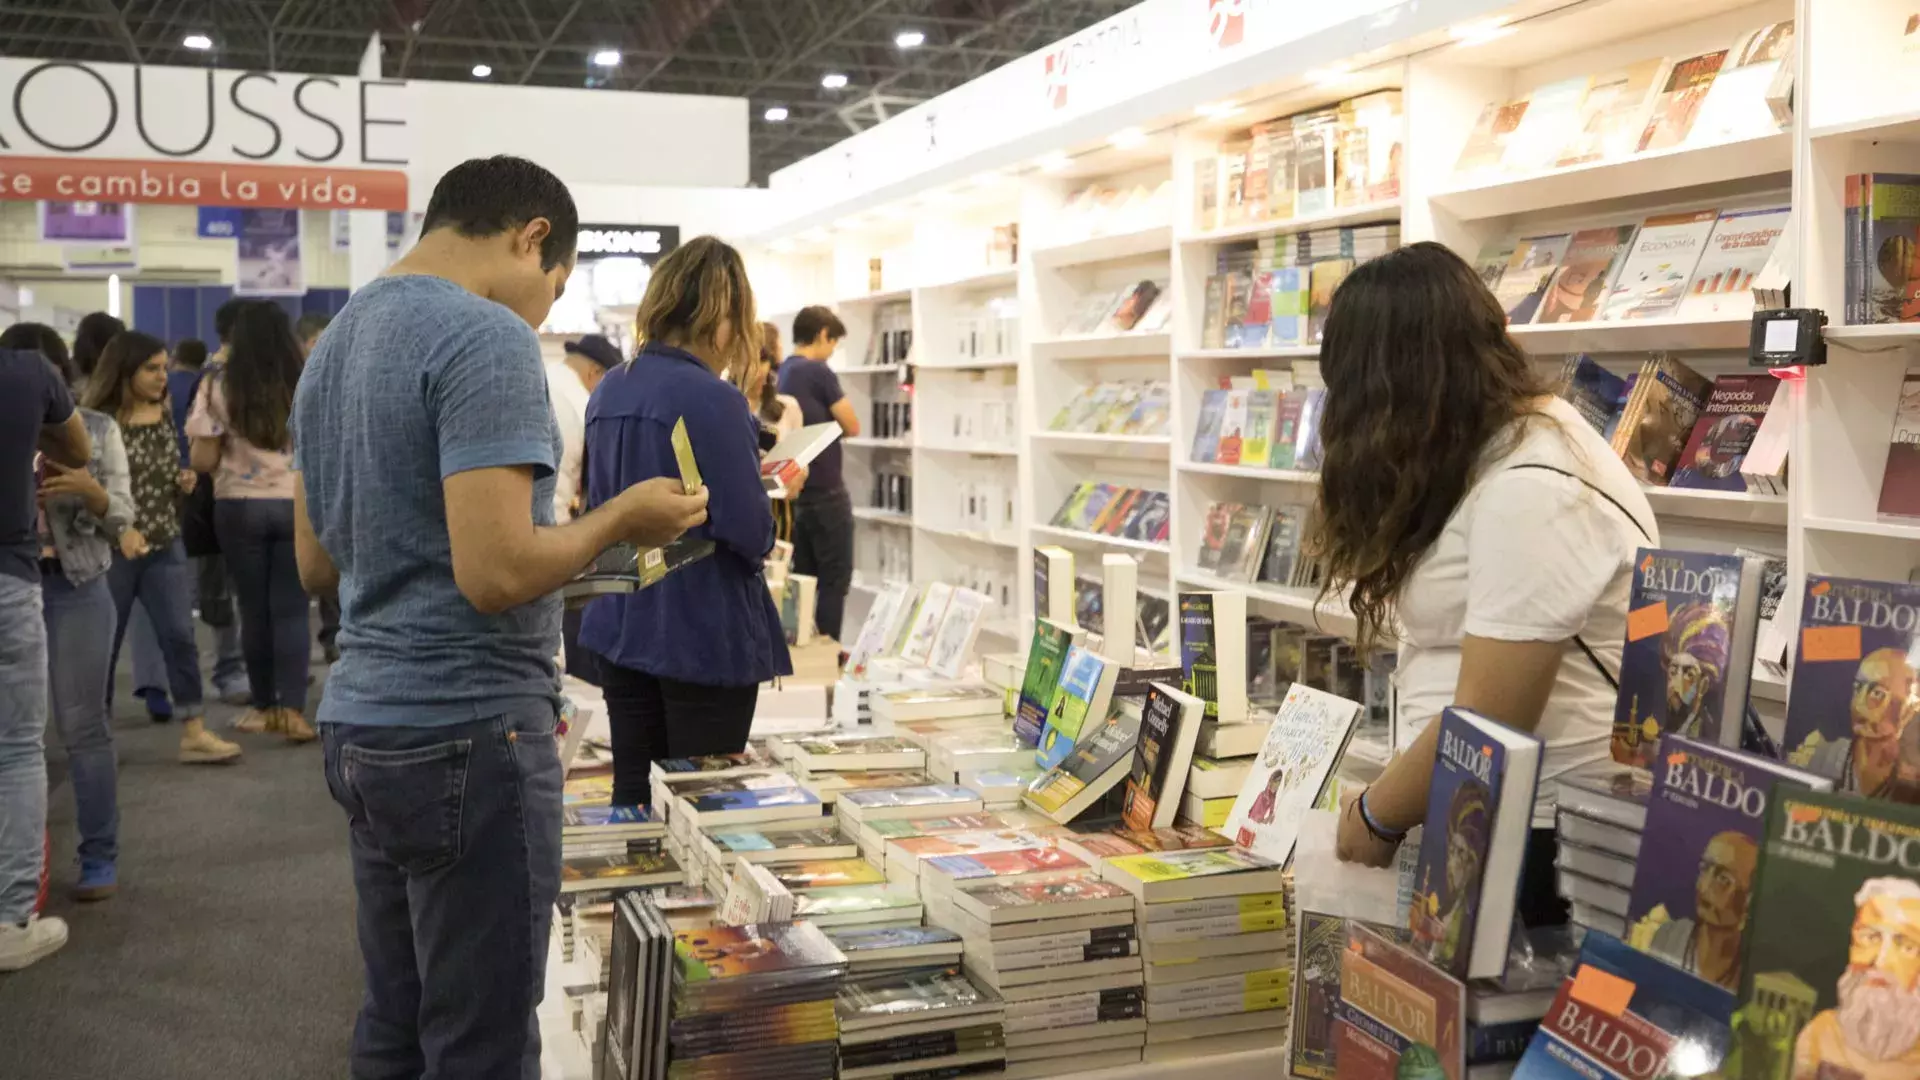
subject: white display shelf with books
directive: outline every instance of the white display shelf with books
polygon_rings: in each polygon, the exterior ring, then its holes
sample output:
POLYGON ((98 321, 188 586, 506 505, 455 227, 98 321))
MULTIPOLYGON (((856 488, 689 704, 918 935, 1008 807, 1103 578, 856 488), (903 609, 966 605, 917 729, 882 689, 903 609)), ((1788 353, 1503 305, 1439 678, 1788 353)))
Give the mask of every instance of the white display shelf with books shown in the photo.
POLYGON ((1017 445, 971 444, 943 444, 923 442, 916 447, 921 451, 926 452, 980 456, 999 456, 1010 457, 1017 456, 1021 451, 1017 445))
POLYGON ((1666 487, 1647 487, 1642 490, 1658 516, 1769 527, 1784 529, 1789 521, 1788 496, 1666 487))
POLYGON ((915 521, 915 528, 930 535, 949 539, 1001 548, 1019 549, 1020 540, 1013 534, 998 534, 929 523, 925 521, 915 521))
POLYGON ((1873 355, 1871 348, 1886 345, 1911 345, 1920 340, 1920 322, 1898 322, 1854 325, 1827 326, 1823 331, 1829 343, 1839 343, 1830 347, 1829 362, 1838 362, 1862 355, 1873 355))
POLYGON ((921 290, 942 289, 986 289, 1000 287, 1012 287, 1017 283, 1018 270, 1016 266, 988 268, 944 280, 927 282, 921 286, 921 290))
POLYGON ((1846 139, 1901 143, 1920 142, 1920 109, 1893 113, 1872 115, 1821 126, 1809 126, 1808 135, 1810 140, 1846 139))
POLYGON ((1317 358, 1321 349, 1316 345, 1276 346, 1256 348, 1224 348, 1179 350, 1175 355, 1176 362, 1193 363, 1226 360, 1299 359, 1317 358))
POLYGON ((1171 546, 1166 542, 1155 542, 1134 540, 1105 534, 1044 524, 1031 525, 1031 531, 1040 536, 1047 538, 1047 542, 1069 542, 1163 555, 1171 554, 1171 546))
POLYGON ((1169 453, 1171 442, 1169 435, 1138 435, 1049 430, 1034 433, 1031 439, 1037 445, 1063 454, 1093 454, 1109 456, 1165 459, 1169 453))
POLYGON ((1802 521, 1806 530, 1909 541, 1920 541, 1920 519, 1883 518, 1861 519, 1827 516, 1809 516, 1802 521))
POLYGON ((1318 472, 1289 469, 1278 469, 1266 467, 1186 461, 1181 461, 1175 466, 1180 472, 1242 478, 1281 483, 1317 485, 1319 481, 1318 472))
POLYGON ((1170 224, 1156 224, 1133 230, 1104 234, 1035 248, 1030 256, 1036 267, 1059 268, 1126 259, 1168 252, 1173 244, 1173 231, 1170 224))
POLYGON ((1753 179, 1771 174, 1786 175, 1792 168, 1794 145, 1790 132, 1777 132, 1724 143, 1643 152, 1623 158, 1443 187, 1429 197, 1434 206, 1464 220, 1492 218, 1753 179))
POLYGON ((911 515, 897 511, 867 506, 858 506, 853 508, 853 516, 859 520, 910 528, 914 521, 911 515))
POLYGON ((1036 339, 1031 342, 1030 349, 1035 359, 1081 359, 1162 356, 1170 354, 1172 336, 1166 332, 1148 333, 1122 333, 1060 336, 1036 339))
POLYGON ((899 287, 842 297, 836 302, 843 306, 854 306, 904 301, 911 298, 914 289, 908 287, 899 287))
POLYGON ((887 374, 897 374, 903 366, 899 364, 881 364, 883 365, 858 366, 834 369, 837 375, 844 376, 875 376, 887 374))
POLYGON ((1679 352, 1744 349, 1748 346, 1751 330, 1751 314, 1745 312, 1710 318, 1668 318, 1533 324, 1510 327, 1511 336, 1532 355, 1557 356, 1578 353, 1616 353, 1662 351, 1679 352))
POLYGON ((1272 613, 1292 622, 1345 636, 1354 633, 1356 623, 1345 604, 1333 599, 1319 601, 1317 588, 1284 586, 1231 580, 1188 567, 1179 570, 1175 575, 1181 583, 1207 590, 1226 590, 1243 592, 1251 601, 1273 609, 1272 613))
POLYGON ((1401 200, 1395 199, 1338 207, 1322 212, 1286 218, 1269 218, 1209 230, 1183 232, 1177 237, 1180 244, 1187 245, 1218 244, 1254 240, 1264 236, 1290 234, 1320 229, 1369 224, 1397 223, 1401 213, 1401 200))
POLYGON ((986 370, 1019 367, 1021 362, 1018 357, 999 357, 969 360, 917 361, 915 367, 924 371, 963 371, 986 370))

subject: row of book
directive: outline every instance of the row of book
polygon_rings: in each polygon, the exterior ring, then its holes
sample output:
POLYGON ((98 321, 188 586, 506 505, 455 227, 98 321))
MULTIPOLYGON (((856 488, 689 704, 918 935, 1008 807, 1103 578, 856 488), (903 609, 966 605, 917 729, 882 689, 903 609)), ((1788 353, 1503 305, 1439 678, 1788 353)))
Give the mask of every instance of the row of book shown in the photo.
POLYGON ((1135 435, 1161 435, 1167 433, 1170 404, 1170 388, 1167 380, 1150 380, 1103 381, 1084 387, 1054 415, 1049 425, 1050 431, 1135 435))
POLYGON ((1508 239, 1480 253, 1478 270, 1514 325, 1637 320, 1670 317, 1701 319, 1741 317, 1755 310, 1755 288, 1778 286, 1787 274, 1776 264, 1778 241, 1789 225, 1791 208, 1783 205, 1719 210, 1707 209, 1653 215, 1638 223, 1624 223, 1508 239))
POLYGON ((1169 534, 1169 500, 1167 494, 1163 492, 1090 481, 1078 483, 1064 500, 1049 522, 1056 527, 1148 543, 1165 543, 1169 534))
POLYGON ((1776 495, 1786 494, 1794 395, 1779 392, 1781 382, 1770 374, 1732 374, 1709 379, 1668 354, 1655 354, 1644 361, 1639 371, 1623 378, 1605 369, 1586 354, 1569 357, 1559 379, 1559 392, 1608 440, 1637 480, 1646 485, 1776 495))
POLYGON ((1320 383, 1318 361, 1295 361, 1291 373, 1256 373, 1270 376, 1254 380, 1265 385, 1258 388, 1216 388, 1203 391, 1189 458, 1194 462, 1283 470, 1317 471, 1321 457, 1320 425, 1326 390, 1320 383))
POLYGON ((1096 290, 1083 298, 1073 315, 1059 328, 1061 337, 1137 333, 1158 333, 1166 330, 1172 311, 1172 297, 1165 281, 1145 279, 1110 290, 1096 290))
POLYGON ((1795 43, 1793 21, 1772 23, 1744 33, 1729 46, 1679 58, 1655 57, 1595 75, 1574 77, 1539 86, 1518 99, 1487 103, 1455 163, 1455 176, 1466 182, 1621 159, 1635 154, 1725 143, 1774 133, 1791 122, 1795 43))
POLYGON ((1173 184, 1168 180, 1153 185, 1138 183, 1122 189, 1103 183, 1093 183, 1072 193, 1057 213, 1050 215, 1050 227, 1043 238, 1034 242, 1042 247, 1057 246, 1104 235, 1122 234, 1164 225, 1172 219, 1173 184))
POLYGON ((1235 503, 1212 503, 1204 516, 1196 566, 1200 571, 1234 581, 1296 587, 1316 586, 1320 578, 1317 562, 1303 556, 1302 549, 1312 508, 1305 504, 1286 504, 1276 507, 1235 503))
MULTIPOLYGON (((892 365, 910 362, 913 347, 912 306, 910 301, 893 301, 879 306, 874 315, 873 333, 868 342, 864 363, 868 367, 892 365)), ((871 280, 873 291, 878 292, 882 289, 877 272, 871 280)), ((870 262, 878 266, 879 258, 870 262)))
POLYGON ((874 400, 870 406, 870 429, 873 437, 884 439, 905 439, 911 434, 913 427, 913 415, 912 402, 905 400, 874 400))
POLYGON ((951 356, 958 360, 993 360, 1017 357, 1023 348, 1020 326, 1020 311, 1017 296, 1007 295, 992 298, 977 304, 961 306, 953 315, 950 333, 951 356))
POLYGON ((1844 322, 1851 325, 1912 321, 1920 318, 1920 260, 1915 257, 1915 242, 1920 233, 1920 175, 1893 173, 1848 174, 1844 182, 1844 322))
POLYGON ((932 393, 920 395, 919 405, 922 445, 938 442, 942 446, 961 449, 978 446, 996 448, 1014 445, 1019 435, 1017 377, 1011 368, 972 373, 941 381, 932 393))
POLYGON ((1401 91, 1388 90, 1342 101, 1332 106, 1257 123, 1223 143, 1216 154, 1202 156, 1195 162, 1194 228, 1204 231, 1266 221, 1280 222, 1399 198, 1404 123, 1401 91))
POLYGON ((1216 258, 1216 270, 1206 280, 1201 328, 1202 346, 1211 349, 1296 347, 1320 342, 1334 291, 1356 265, 1400 247, 1400 228, 1395 222, 1262 237, 1256 243, 1224 248, 1216 258))

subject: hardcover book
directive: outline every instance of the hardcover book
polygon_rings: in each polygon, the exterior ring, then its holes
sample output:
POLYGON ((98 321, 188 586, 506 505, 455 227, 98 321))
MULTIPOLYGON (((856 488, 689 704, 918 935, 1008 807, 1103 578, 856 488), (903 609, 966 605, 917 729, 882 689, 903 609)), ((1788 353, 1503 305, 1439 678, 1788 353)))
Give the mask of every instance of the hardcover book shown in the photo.
POLYGON ((1791 207, 1777 207, 1721 212, 1704 249, 1676 314, 1685 318, 1723 318, 1749 316, 1754 309, 1753 282, 1766 266, 1774 248, 1788 224, 1791 207))
POLYGON ((1171 826, 1178 810, 1204 713, 1204 702, 1163 683, 1154 683, 1142 707, 1141 731, 1125 787, 1122 821, 1129 830, 1146 830, 1171 826))
POLYGON ((1684 143, 1690 133, 1701 104, 1728 55, 1727 50, 1723 49, 1675 61, 1658 91, 1647 123, 1636 148, 1641 152, 1674 148, 1684 143))
POLYGON ((1083 725, 1075 738, 1072 753, 1032 783, 1022 798, 1026 805, 1062 825, 1074 819, 1116 787, 1130 770, 1140 734, 1142 715, 1140 707, 1130 702, 1114 705, 1099 726, 1083 725))
POLYGON ((1534 324, 1543 324, 1590 321, 1595 318, 1617 271, 1623 261, 1637 232, 1637 226, 1628 224, 1582 230, 1572 234, 1565 256, 1555 271, 1533 319, 1534 324))
POLYGON ((1585 936, 1576 968, 1561 984, 1513 1074, 1514 1080, 1642 1080, 1721 1075, 1742 1080, 1776 1075, 1718 1070, 1727 1056, 1733 997, 1727 992, 1627 946, 1608 934, 1590 930, 1585 936))
POLYGON ((1909 517, 1920 516, 1920 373, 1908 373, 1903 380, 1877 505, 1879 514, 1909 517))
POLYGON ((1627 915, 1630 944, 1733 992, 1739 985, 1743 939, 1767 806, 1772 795, 1790 785, 1816 790, 1830 790, 1832 781, 1751 755, 1674 735, 1665 741, 1653 771, 1653 788, 1627 915))
POLYGON ((1794 664, 1783 743, 1788 763, 1834 780, 1840 790, 1912 804, 1920 802, 1920 724, 1910 719, 1920 707, 1920 688, 1914 664, 1920 606, 1920 585, 1808 575, 1801 605, 1799 643, 1794 664))
POLYGON ((1348 920, 1346 948, 1341 958, 1340 991, 1334 1014, 1333 1043, 1336 1076, 1341 1080, 1398 1080, 1411 1076, 1466 1080, 1465 1043, 1466 990, 1463 983, 1428 964, 1416 952, 1385 937, 1358 920, 1348 920))
POLYGON ((1415 878, 1410 926, 1415 950, 1433 964, 1459 978, 1498 977, 1504 970, 1542 754, 1540 741, 1463 709, 1449 707, 1443 712, 1415 878))
POLYGON ((1724 375, 1716 378, 1671 479, 1672 487, 1741 492, 1748 488, 1741 470, 1781 382, 1770 374, 1724 375))
POLYGON ((1665 354, 1656 354, 1645 362, 1610 442, 1614 450, 1619 453, 1635 479, 1646 485, 1666 486, 1710 392, 1711 382, 1676 359, 1665 354))
POLYGON ((1751 679, 1763 559, 1678 550, 1640 548, 1636 552, 1614 718, 1612 754, 1622 764, 1648 766, 1655 760, 1660 737, 1673 733, 1729 747, 1738 747, 1751 679))
POLYGON ((1546 294, 1548 286, 1572 243, 1572 234, 1562 233, 1522 238, 1516 245, 1494 293, 1511 325, 1523 325, 1531 322, 1546 294))
POLYGON ((1905 1077, 1920 1075, 1920 1011, 1915 1008, 1915 968, 1920 965, 1920 886, 1916 879, 1914 850, 1920 846, 1920 810, 1887 802, 1778 787, 1768 811, 1752 903, 1747 947, 1726 1075, 1742 1077, 1905 1077))
POLYGON ((1650 216, 1643 222, 1613 280, 1598 316, 1601 320, 1642 319, 1670 316, 1678 310, 1719 216, 1715 209, 1650 216))
POLYGON ((1120 666, 1081 645, 1073 645, 1068 651, 1036 750, 1036 762, 1042 769, 1052 769, 1067 758, 1088 718, 1104 718, 1120 666))
POLYGON ((1625 380, 1604 368, 1585 353, 1569 356, 1564 367, 1558 392, 1599 432, 1604 434, 1613 415, 1620 407, 1620 401, 1625 395, 1625 380))
POLYGON ((1289 687, 1244 785, 1234 803, 1223 832, 1241 846, 1275 862, 1284 863, 1290 860, 1303 816, 1320 800, 1363 710, 1360 704, 1297 682, 1289 687))

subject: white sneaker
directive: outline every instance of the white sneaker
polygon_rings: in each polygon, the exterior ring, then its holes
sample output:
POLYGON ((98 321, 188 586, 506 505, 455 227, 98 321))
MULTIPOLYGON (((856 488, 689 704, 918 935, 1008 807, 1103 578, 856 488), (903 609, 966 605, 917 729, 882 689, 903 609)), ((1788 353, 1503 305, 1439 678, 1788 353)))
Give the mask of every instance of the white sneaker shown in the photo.
POLYGON ((59 950, 68 940, 68 926, 61 918, 32 916, 25 925, 0 924, 0 972, 19 971, 59 950))

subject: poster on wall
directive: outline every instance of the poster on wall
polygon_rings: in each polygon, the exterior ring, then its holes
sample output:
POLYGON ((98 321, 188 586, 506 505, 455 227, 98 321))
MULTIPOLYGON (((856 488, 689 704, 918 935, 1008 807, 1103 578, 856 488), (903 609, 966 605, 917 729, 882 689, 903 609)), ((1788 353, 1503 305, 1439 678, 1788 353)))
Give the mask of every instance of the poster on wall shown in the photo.
MULTIPOLYGON (((397 257, 410 225, 416 229, 424 215, 418 211, 410 213, 393 211, 387 211, 385 229, 386 243, 390 258, 397 257)), ((331 249, 337 252, 348 252, 351 247, 351 232, 349 211, 331 211, 330 228, 331 249)))
POLYGON ((235 295, 257 296, 300 295, 306 291, 301 255, 301 212, 294 209, 260 209, 244 208, 241 215, 236 258, 235 295))
POLYGON ((72 201, 44 201, 39 202, 41 242, 122 245, 133 243, 133 205, 121 202, 72 201))

